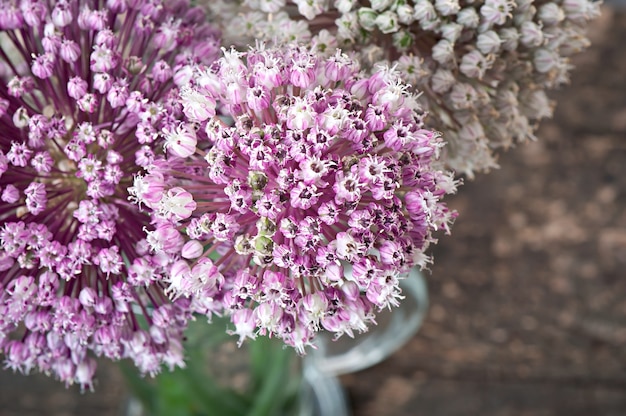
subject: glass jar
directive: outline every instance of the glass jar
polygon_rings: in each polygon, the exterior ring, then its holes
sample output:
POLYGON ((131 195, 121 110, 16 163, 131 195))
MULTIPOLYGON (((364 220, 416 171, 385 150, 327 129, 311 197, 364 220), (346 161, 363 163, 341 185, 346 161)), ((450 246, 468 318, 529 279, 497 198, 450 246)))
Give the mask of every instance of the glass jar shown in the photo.
POLYGON ((307 365, 317 368, 320 372, 329 376, 335 376, 358 371, 375 365, 387 358, 406 343, 418 330, 422 323, 428 307, 428 294, 426 282, 418 267, 413 267, 405 279, 400 280, 400 285, 404 298, 400 302, 400 306, 391 310, 386 309, 377 314, 377 325, 370 327, 369 331, 351 338, 345 335, 335 340, 327 333, 320 333, 316 344, 318 348, 310 352, 305 358, 307 365))

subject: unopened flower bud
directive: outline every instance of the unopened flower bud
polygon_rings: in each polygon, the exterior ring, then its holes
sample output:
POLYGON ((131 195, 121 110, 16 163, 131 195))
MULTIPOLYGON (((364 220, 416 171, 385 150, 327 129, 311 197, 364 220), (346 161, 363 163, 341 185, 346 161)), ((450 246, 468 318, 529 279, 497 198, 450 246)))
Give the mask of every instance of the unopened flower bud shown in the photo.
POLYGON ((440 27, 442 37, 453 43, 458 39, 461 33, 463 26, 457 23, 448 23, 440 27))
POLYGON ((498 36, 496 32, 489 30, 478 35, 476 45, 479 50, 482 54, 487 55, 492 53, 496 53, 500 48, 501 40, 498 36))
POLYGON ((360 292, 359 288, 356 282, 352 281, 344 281, 344 282, 341 286, 341 290, 345 295, 347 299, 352 301, 356 300, 359 296, 360 292))
POLYGON ((411 25, 415 20, 414 13, 414 9, 410 5, 406 4, 401 4, 395 10, 398 16, 399 22, 405 25, 411 25))
POLYGON ((516 28, 512 27, 508 27, 506 28, 502 28, 499 32, 499 36, 502 41, 502 45, 501 46, 503 50, 509 51, 513 51, 517 49, 519 41, 519 33, 516 28))
POLYGON ((471 7, 467 7, 459 11, 456 21, 460 24, 467 28, 471 28, 472 29, 478 27, 480 22, 480 18, 475 8, 471 7))
POLYGON ((459 0, 435 0, 435 9, 443 16, 448 16, 456 14, 460 9, 459 0))
POLYGON ((451 61, 454 57, 454 45, 449 41, 445 39, 441 39, 432 49, 432 58, 436 61, 441 64, 445 64, 451 61))
POLYGON ((346 13, 350 12, 355 5, 357 1, 358 0, 335 0, 335 6, 338 10, 338 11, 342 13, 346 13))
POLYGON ((559 57, 557 52, 543 48, 541 48, 535 51, 534 56, 533 63, 537 71, 541 73, 546 73, 556 67, 559 63, 559 57))
POLYGON ((97 294, 93 288, 89 287, 85 287, 80 291, 79 296, 79 300, 81 304, 85 307, 93 307, 97 298, 97 294))
POLYGON ((371 8, 362 7, 358 10, 357 14, 359 22, 362 28, 368 31, 373 31, 376 27, 376 19, 378 14, 371 8))
POLYGON ((392 35, 393 45, 399 50, 404 51, 410 48, 413 42, 413 37, 411 33, 405 30, 400 30, 392 35))
POLYGON ((386 9, 390 6, 393 1, 394 0, 371 0, 370 2, 372 6, 373 9, 377 11, 381 11, 386 9))
POLYGON ((434 92, 442 94, 446 92, 453 86, 456 81, 456 79, 452 73, 452 72, 446 69, 439 68, 434 73, 431 78, 431 87, 434 92))
POLYGON ((273 221, 266 217, 262 217, 257 221, 256 226, 258 231, 258 235, 262 235, 264 236, 271 237, 275 234, 277 229, 276 225, 273 221))
POLYGON ((28 126, 29 121, 30 117, 28 116, 28 112, 25 107, 19 107, 15 112, 13 116, 13 121, 14 125, 18 128, 23 128, 27 126, 28 126))
POLYGON ((271 255, 273 250, 273 241, 268 237, 261 235, 259 235, 254 238, 254 247, 257 254, 264 255, 271 255))
POLYGON ((391 11, 387 11, 377 16, 375 21, 377 25, 381 32, 387 34, 397 32, 399 27, 397 14, 391 11))
POLYGON ((243 255, 247 255, 253 252, 253 248, 249 236, 245 235, 238 235, 235 241, 234 248, 237 254, 243 255))
POLYGON ((248 175, 248 183, 251 188, 256 191, 259 190, 263 190, 268 183, 268 179, 266 175, 262 172, 256 171, 251 171, 248 175))
POLYGON ((523 45, 531 48, 540 46, 543 42, 544 38, 543 33, 538 25, 531 21, 525 21, 522 25, 520 29, 520 41, 523 45))
POLYGON ((546 25, 555 25, 561 22, 565 19, 565 14, 563 10, 555 3, 550 2, 540 6, 538 12, 538 17, 540 21, 546 25))
POLYGON ((137 56, 129 56, 125 62, 125 66, 129 73, 135 75, 139 74, 144 70, 145 66, 141 58, 137 56))
POLYGON ((204 250, 204 248, 201 243, 197 240, 191 240, 185 243, 181 251, 182 257, 188 259, 194 259, 200 257, 204 250))

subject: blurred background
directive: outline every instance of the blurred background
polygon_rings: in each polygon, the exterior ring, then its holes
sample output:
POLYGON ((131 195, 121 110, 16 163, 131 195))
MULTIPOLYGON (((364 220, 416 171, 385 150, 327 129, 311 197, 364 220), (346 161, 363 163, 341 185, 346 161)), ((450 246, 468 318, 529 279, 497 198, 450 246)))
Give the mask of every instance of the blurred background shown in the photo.
MULTIPOLYGON (((370 369, 342 377, 354 416, 386 415, 496 416, 622 416, 626 413, 626 208, 626 7, 615 2, 604 5, 603 14, 591 27, 592 47, 576 59, 571 84, 552 96, 559 101, 554 119, 543 123, 537 135, 540 141, 527 143, 500 155, 501 169, 467 182, 448 203, 460 212, 451 236, 442 236, 434 251, 435 264, 427 275, 431 305, 422 329, 408 344, 386 361, 370 369)), ((66 389, 61 384, 40 375, 26 377, 0 370, 0 416, 28 416, 119 415, 128 396, 117 366, 104 362, 99 365, 96 393, 81 394, 77 387, 66 389)))

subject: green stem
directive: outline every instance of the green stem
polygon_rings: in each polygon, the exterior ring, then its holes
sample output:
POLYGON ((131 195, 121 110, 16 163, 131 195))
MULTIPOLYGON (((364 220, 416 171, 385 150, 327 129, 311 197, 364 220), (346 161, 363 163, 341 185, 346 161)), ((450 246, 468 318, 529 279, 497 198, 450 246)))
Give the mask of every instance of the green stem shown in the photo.
POLYGON ((291 359, 293 356, 293 352, 285 349, 280 345, 270 340, 262 339, 258 339, 250 344, 253 369, 255 373, 260 370, 264 372, 259 380, 261 381, 259 388, 254 397, 249 416, 262 416, 275 415, 289 400, 290 393, 293 387, 293 380, 289 376, 291 359), (262 368, 257 368, 260 363, 262 368))

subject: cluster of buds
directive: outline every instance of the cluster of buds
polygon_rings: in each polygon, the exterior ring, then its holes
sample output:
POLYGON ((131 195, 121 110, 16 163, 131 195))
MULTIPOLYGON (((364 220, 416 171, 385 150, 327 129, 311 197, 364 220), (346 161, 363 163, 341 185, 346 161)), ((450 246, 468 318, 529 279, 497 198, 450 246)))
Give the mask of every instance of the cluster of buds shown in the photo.
POLYGON ((278 20, 287 28, 307 23, 307 30, 300 30, 298 40, 315 44, 320 52, 332 51, 337 46, 357 53, 362 64, 373 69, 382 62, 395 66, 407 82, 422 92, 421 103, 430 114, 427 122, 429 127, 444 132, 447 145, 443 156, 448 166, 471 177, 474 173, 496 167, 494 149, 508 146, 532 137, 540 119, 551 116, 553 106, 545 92, 567 81, 570 68, 569 57, 589 45, 585 35, 586 23, 599 14, 599 3, 588 0, 486 0, 482 1, 436 0, 373 0, 367 1, 345 0, 278 0, 268 1, 246 0, 239 6, 247 11, 225 24, 225 37, 241 44, 248 42, 247 36, 260 37, 254 30, 260 24, 271 25, 278 20), (237 31, 237 38, 228 31, 229 27, 237 31))
POLYGON ((157 272, 162 260, 148 252, 144 229, 150 219, 127 200, 133 175, 152 162, 162 145, 162 131, 173 125, 182 114, 177 84, 185 83, 197 65, 208 64, 219 55, 219 37, 207 24, 203 10, 191 7, 184 1, 138 1, 112 0, 105 2, 70 0, 50 1, 26 0, 3 2, 0 12, 0 349, 4 352, 6 366, 25 373, 34 370, 52 374, 67 384, 75 383, 91 388, 96 356, 132 359, 143 373, 157 374, 162 365, 183 366, 182 334, 189 316, 187 299, 172 303, 165 294, 157 272))
POLYGON ((185 119, 166 137, 167 157, 155 160, 145 176, 137 176, 130 194, 152 213, 154 228, 149 239, 156 254, 170 258, 168 291, 175 298, 190 297, 197 312, 229 314, 239 339, 254 338, 259 334, 276 336, 302 353, 320 328, 340 336, 366 330, 378 309, 397 306, 402 297, 398 281, 414 266, 425 266, 429 260, 425 253, 437 229, 446 231, 454 216, 440 200, 457 187, 451 172, 438 170, 437 159, 442 143, 438 134, 424 127, 424 114, 406 85, 392 69, 381 70, 370 76, 360 75, 357 63, 339 51, 327 58, 300 46, 265 47, 261 45, 242 53, 232 50, 181 91, 185 119))

